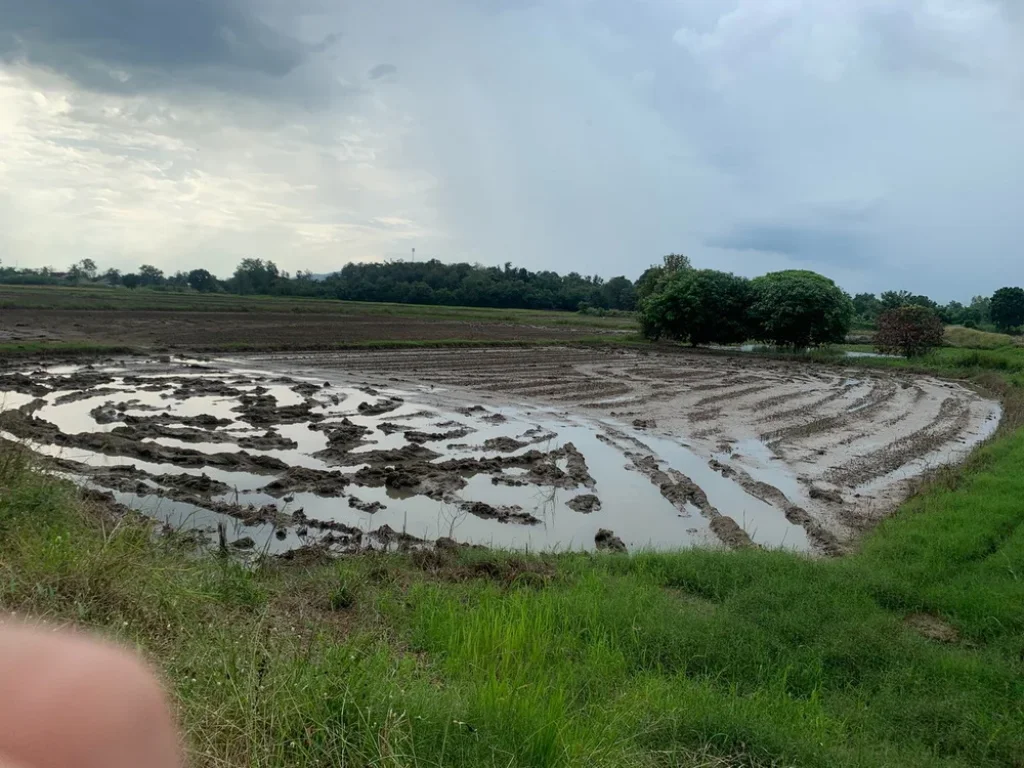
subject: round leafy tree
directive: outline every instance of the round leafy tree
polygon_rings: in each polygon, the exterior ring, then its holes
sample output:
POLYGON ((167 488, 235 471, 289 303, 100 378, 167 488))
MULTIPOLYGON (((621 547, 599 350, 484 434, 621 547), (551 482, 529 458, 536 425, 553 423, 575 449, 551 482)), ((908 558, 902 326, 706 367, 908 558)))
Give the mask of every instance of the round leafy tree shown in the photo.
POLYGON ((909 305, 886 311, 878 318, 878 328, 875 338, 875 346, 881 352, 888 354, 898 354, 908 358, 922 355, 942 344, 944 336, 944 326, 934 310, 925 306, 909 305))
POLYGON ((802 270, 787 270, 768 274, 750 281, 754 296, 750 314, 754 325, 754 336, 760 340, 780 346, 800 348, 842 342, 849 331, 854 313, 853 300, 831 280, 815 272, 802 270))
POLYGON ((688 270, 678 272, 641 304, 640 321, 645 336, 654 339, 663 337, 688 342, 694 345, 713 343, 723 344, 740 342, 749 338, 749 310, 752 297, 749 280, 732 274, 711 270, 688 270))
POLYGON ((991 320, 1000 331, 1007 331, 1024 326, 1024 289, 1017 287, 1004 287, 997 290, 992 297, 990 306, 991 320))

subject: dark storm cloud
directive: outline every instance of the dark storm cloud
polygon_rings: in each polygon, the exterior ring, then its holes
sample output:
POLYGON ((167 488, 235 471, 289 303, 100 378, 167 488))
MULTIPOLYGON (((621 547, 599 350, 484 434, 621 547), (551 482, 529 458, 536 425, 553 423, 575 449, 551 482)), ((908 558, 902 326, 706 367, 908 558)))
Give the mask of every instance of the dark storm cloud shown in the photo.
POLYGON ((397 74, 397 68, 395 65, 386 63, 375 66, 369 71, 368 75, 371 80, 375 80, 397 74))
POLYGON ((0 0, 3 29, 0 33, 0 57, 22 59, 60 71, 90 89, 127 91, 140 90, 192 80, 207 85, 243 90, 254 81, 286 78, 317 52, 332 44, 338 36, 330 35, 319 44, 308 45, 267 25, 254 13, 252 0, 21 0, 0 0), (111 68, 129 77, 111 76, 111 68))
POLYGON ((843 229, 797 225, 764 223, 760 224, 752 223, 737 226, 725 234, 709 240, 706 244, 712 247, 734 250, 776 253, 801 261, 841 265, 854 268, 872 263, 875 259, 871 252, 867 239, 862 233, 843 229))

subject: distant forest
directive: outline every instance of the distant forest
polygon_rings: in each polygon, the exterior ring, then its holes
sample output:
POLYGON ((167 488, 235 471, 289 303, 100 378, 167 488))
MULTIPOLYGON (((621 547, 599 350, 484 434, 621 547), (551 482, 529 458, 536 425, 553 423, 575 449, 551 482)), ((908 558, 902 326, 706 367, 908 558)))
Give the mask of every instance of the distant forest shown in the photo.
MULTIPOLYGON (((435 259, 421 262, 351 263, 331 275, 317 276, 305 270, 290 274, 268 260, 243 258, 230 278, 221 279, 202 268, 168 274, 151 265, 143 265, 134 272, 100 271, 92 259, 83 259, 62 272, 50 268, 24 269, 0 266, 0 284, 103 286, 248 295, 273 295, 378 302, 518 309, 579 311, 591 314, 635 312, 666 276, 693 268, 685 255, 671 254, 645 271, 635 283, 623 275, 609 279, 572 272, 563 275, 547 270, 535 272, 506 263, 503 267, 464 263, 447 264, 435 259)), ((884 291, 880 296, 864 293, 852 297, 855 327, 872 328, 882 312, 909 304, 930 307, 944 323, 983 328, 1020 325, 992 317, 992 297, 975 296, 967 305, 954 301, 942 305, 925 296, 903 291, 884 291)))
POLYGON ((550 270, 535 272, 506 263, 503 267, 488 267, 463 263, 447 264, 435 259, 422 262, 353 263, 332 274, 320 277, 301 270, 293 275, 279 269, 273 261, 244 258, 230 278, 221 280, 203 268, 168 275, 154 266, 144 265, 134 272, 125 273, 112 269, 100 272, 92 259, 83 259, 62 273, 49 269, 19 269, 0 267, 0 284, 98 285, 233 293, 330 298, 343 300, 482 307, 577 311, 633 311, 636 306, 635 283, 623 276, 607 279, 570 272, 564 276, 550 270))

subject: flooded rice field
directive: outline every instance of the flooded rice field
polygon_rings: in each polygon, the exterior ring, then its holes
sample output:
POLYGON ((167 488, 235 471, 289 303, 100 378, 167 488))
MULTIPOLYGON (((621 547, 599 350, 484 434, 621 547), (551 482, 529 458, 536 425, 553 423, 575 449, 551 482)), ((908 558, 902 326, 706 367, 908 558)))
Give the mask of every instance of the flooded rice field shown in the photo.
POLYGON ((817 553, 840 553, 863 526, 894 509, 912 478, 938 464, 959 460, 998 425, 999 406, 962 387, 930 378, 867 374, 714 356, 642 354, 547 348, 516 350, 457 350, 291 355, 219 361, 126 361, 0 373, 0 437, 29 444, 48 466, 117 504, 139 510, 177 529, 190 529, 216 540, 218 525, 228 528, 227 542, 241 550, 283 552, 314 544, 338 550, 464 544, 535 550, 668 549, 695 545, 780 547, 817 553))

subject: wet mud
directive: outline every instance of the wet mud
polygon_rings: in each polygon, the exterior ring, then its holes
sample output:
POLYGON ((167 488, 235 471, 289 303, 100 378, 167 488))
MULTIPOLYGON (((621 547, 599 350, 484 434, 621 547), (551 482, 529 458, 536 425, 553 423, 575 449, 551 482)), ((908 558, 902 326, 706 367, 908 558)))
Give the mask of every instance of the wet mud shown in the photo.
POLYGON ((240 541, 252 552, 345 551, 358 548, 433 547, 439 540, 467 546, 624 551, 692 546, 785 547, 829 556, 847 550, 865 519, 897 504, 907 475, 962 456, 998 424, 998 407, 965 389, 932 379, 840 374, 722 358, 600 353, 576 350, 483 350, 272 357, 210 362, 164 359, 4 372, 0 377, 0 437, 21 441, 36 449, 52 469, 116 504, 215 540, 227 525, 226 545, 240 541))
MULTIPOLYGON (((708 461, 713 459, 736 471, 725 479, 797 524, 815 552, 839 552, 901 503, 913 478, 938 466, 959 461, 996 430, 1001 416, 999 405, 958 384, 925 376, 814 366, 731 356, 549 348, 514 350, 424 350, 265 356, 260 361, 270 364, 307 365, 317 370, 380 377, 395 385, 420 386, 439 398, 478 397, 482 405, 530 404, 587 417, 601 424, 597 439, 613 434, 607 427, 679 442, 708 461)), ((643 450, 614 438, 611 444, 640 456, 626 457, 626 464, 646 477, 676 509, 702 506, 690 485, 702 488, 708 484, 658 455, 655 469, 644 462, 643 450), (689 483, 669 471, 675 468, 689 483)), ((743 505, 710 503, 724 517, 731 517, 741 530, 753 529, 743 505)), ((720 537, 741 545, 743 536, 731 531, 728 523, 716 523, 720 537)), ((705 508, 700 513, 716 518, 705 508)))

